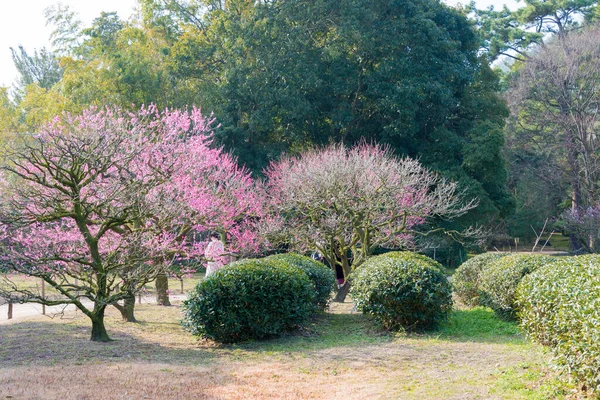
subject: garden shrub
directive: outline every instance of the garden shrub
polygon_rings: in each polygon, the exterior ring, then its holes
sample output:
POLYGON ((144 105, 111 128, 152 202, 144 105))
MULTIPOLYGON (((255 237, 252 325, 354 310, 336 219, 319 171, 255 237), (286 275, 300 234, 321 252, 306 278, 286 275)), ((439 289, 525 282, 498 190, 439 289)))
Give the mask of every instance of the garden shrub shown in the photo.
POLYGON ((600 256, 596 255, 587 256, 566 257, 547 267, 540 269, 523 279, 517 290, 517 302, 519 302, 521 326, 533 340, 552 347, 556 363, 585 385, 587 389, 596 393, 600 392, 600 256))
POLYGON ((321 310, 325 310, 329 303, 335 282, 335 276, 332 270, 323 264, 309 257, 293 253, 271 255, 265 259, 270 260, 275 260, 280 261, 288 265, 301 269, 315 285, 316 293, 314 303, 317 308, 321 310))
POLYGON ((453 285, 454 291, 462 302, 466 305, 472 307, 482 305, 479 298, 480 294, 481 273, 485 269, 493 262, 509 254, 506 253, 493 252, 476 255, 469 259, 458 267, 451 279, 453 285))
POLYGON ((297 268, 291 267, 279 261, 262 259, 248 259, 235 262, 220 269, 197 285, 184 303, 184 327, 195 335, 225 343, 231 343, 254 339, 261 339, 275 336, 295 328, 309 318, 314 309, 314 299, 315 287, 306 274, 297 268))
POLYGON ((440 270, 445 273, 444 267, 438 262, 429 257, 415 252, 407 251, 393 251, 382 254, 381 256, 386 257, 390 257, 397 260, 410 261, 415 261, 424 263, 440 270))
POLYGON ((402 252, 400 253, 388 253, 370 258, 356 271, 352 275, 351 295, 357 309, 365 314, 370 315, 387 329, 394 330, 402 329, 418 331, 435 328, 448 314, 452 307, 451 286, 446 277, 440 264, 426 257, 413 253, 402 252))
POLYGON ((541 267, 556 261, 555 257, 546 256, 537 254, 511 254, 490 263, 488 267, 481 272, 480 289, 480 301, 482 305, 490 307, 500 317, 507 320, 512 320, 516 319, 517 313, 517 308, 515 302, 515 295, 518 285, 523 278, 541 267))

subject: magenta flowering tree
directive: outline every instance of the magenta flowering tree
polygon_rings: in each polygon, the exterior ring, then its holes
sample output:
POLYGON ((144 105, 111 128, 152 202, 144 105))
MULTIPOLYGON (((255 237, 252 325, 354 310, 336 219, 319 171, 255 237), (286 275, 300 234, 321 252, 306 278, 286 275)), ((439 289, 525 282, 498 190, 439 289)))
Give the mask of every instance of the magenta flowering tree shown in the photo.
POLYGON ((147 283, 166 273, 175 259, 201 256, 204 244, 195 240, 194 232, 215 229, 227 236, 234 250, 250 252, 256 242, 249 219, 260 209, 249 174, 237 165, 232 157, 211 146, 210 121, 197 110, 159 113, 152 105, 135 113, 125 113, 118 110, 87 110, 80 116, 57 118, 40 132, 5 150, 7 159, 2 168, 0 215, 2 235, 2 262, 15 272, 41 278, 59 294, 46 299, 37 291, 20 287, 7 278, 1 285, 2 295, 17 301, 37 302, 48 305, 73 304, 89 317, 92 323, 92 341, 110 341, 104 325, 104 314, 107 306, 129 298, 147 283))
MULTIPOLYGON (((244 256, 258 251, 259 243, 254 225, 256 220, 262 213, 262 203, 250 174, 246 169, 238 166, 236 160, 220 148, 213 148, 209 131, 211 122, 204 119, 198 110, 194 109, 188 119, 183 112, 174 112, 164 116, 161 121, 165 129, 176 134, 159 140, 153 150, 159 157, 149 163, 159 172, 168 176, 167 182, 161 186, 161 212, 177 218, 163 218, 166 222, 165 230, 174 231, 179 239, 188 238, 186 250, 175 254, 172 261, 179 265, 169 273, 183 272, 180 267, 188 259, 203 259, 204 250, 209 241, 207 232, 216 231, 221 234, 223 241, 227 243, 227 252, 244 256), (189 130, 204 133, 190 135, 189 130), (195 240, 200 236, 204 240, 195 240)), ((167 284, 167 274, 159 274, 157 278, 157 300, 159 304, 168 305, 167 284)), ((193 271, 184 268, 183 273, 193 271)))
MULTIPOLYGON (((375 248, 384 247, 396 249, 410 247, 417 227, 434 217, 450 219, 461 215, 477 205, 475 201, 465 202, 455 183, 446 181, 421 166, 418 161, 407 158, 398 159, 386 148, 376 145, 362 144, 350 149, 342 145, 334 145, 321 149, 313 149, 297 157, 285 157, 269 166, 266 172, 265 192, 268 199, 269 215, 263 219, 262 232, 273 244, 282 243, 301 251, 318 250, 331 266, 340 265, 345 278, 371 255, 375 248)), ((337 300, 343 300, 346 291, 339 291, 337 300)))

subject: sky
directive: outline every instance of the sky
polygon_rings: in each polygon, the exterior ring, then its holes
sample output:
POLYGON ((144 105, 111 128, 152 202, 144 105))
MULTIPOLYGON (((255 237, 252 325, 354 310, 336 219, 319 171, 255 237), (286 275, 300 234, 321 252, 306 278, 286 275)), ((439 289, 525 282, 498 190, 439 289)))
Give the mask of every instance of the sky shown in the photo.
MULTIPOLYGON (((47 7, 57 4, 58 0, 22 0, 10 1, 4 0, 2 6, 2 13, 0 13, 0 86, 11 86, 16 79, 18 75, 12 61, 10 47, 16 48, 21 44, 31 55, 34 49, 45 47, 50 48, 49 39, 52 28, 45 25, 44 11, 47 7)), ((137 0, 60 0, 62 4, 67 5, 74 11, 78 12, 84 26, 89 26, 94 18, 98 17, 102 11, 111 12, 115 10, 122 19, 128 19, 132 15, 137 4, 137 0)), ((501 8, 503 4, 507 4, 512 10, 517 6, 515 0, 476 0, 477 8, 486 8, 492 5, 497 8, 501 8)), ((468 3, 469 0, 458 1, 454 0, 442 0, 451 6, 460 3, 468 3)))

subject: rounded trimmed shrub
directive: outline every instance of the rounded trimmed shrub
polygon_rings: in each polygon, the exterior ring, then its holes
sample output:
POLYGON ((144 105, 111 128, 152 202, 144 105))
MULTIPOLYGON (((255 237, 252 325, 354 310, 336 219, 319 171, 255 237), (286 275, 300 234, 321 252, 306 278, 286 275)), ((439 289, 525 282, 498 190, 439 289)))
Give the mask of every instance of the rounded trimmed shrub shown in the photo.
POLYGON ((477 255, 469 259, 458 267, 451 279, 454 290, 460 300, 466 305, 472 307, 482 305, 480 299, 480 294, 481 274, 483 270, 487 269, 490 263, 508 255, 507 253, 491 252, 477 255))
POLYGON ((445 273, 444 267, 438 262, 429 257, 415 252, 407 251, 394 251, 382 254, 381 253, 380 257, 390 257, 397 260, 407 261, 411 262, 413 261, 425 263, 435 268, 437 268, 441 271, 445 273))
POLYGON ((350 292, 357 309, 365 314, 370 315, 387 329, 394 330, 403 329, 411 331, 418 331, 435 328, 440 322, 446 318, 452 307, 452 297, 451 286, 443 272, 443 267, 435 261, 415 253, 402 252, 388 253, 368 259, 351 277, 352 281, 350 292))
POLYGON ((276 254, 265 258, 268 260, 276 260, 297 268, 301 269, 315 285, 316 290, 314 302, 315 306, 321 310, 325 310, 328 306, 335 283, 335 276, 332 270, 323 264, 309 257, 293 253, 288 253, 284 254, 276 254))
POLYGON ((557 261, 555 257, 533 254, 511 254, 490 263, 488 267, 481 272, 480 283, 480 301, 482 305, 489 307, 500 317, 507 320, 515 320, 517 315, 517 306, 515 302, 515 294, 520 281, 527 275, 533 272, 539 268, 557 261))
POLYGON ((183 306, 184 315, 183 324, 186 329, 196 335, 224 343, 231 343, 254 339, 269 338, 294 329, 308 319, 314 310, 314 299, 315 287, 305 273, 298 269, 275 260, 257 259, 248 259, 235 262, 219 270, 198 284, 190 294, 183 306))
POLYGON ((556 363, 585 385, 587 389, 596 393, 600 392, 600 256, 596 255, 566 257, 547 267, 540 269, 523 279, 517 290, 517 300, 520 310, 519 315, 522 327, 532 339, 553 349, 556 363))

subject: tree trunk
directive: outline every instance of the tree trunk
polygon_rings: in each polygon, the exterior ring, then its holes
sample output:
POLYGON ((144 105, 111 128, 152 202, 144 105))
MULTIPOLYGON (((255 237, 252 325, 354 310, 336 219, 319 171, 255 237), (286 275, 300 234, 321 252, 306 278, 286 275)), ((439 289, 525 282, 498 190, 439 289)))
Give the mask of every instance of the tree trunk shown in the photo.
MULTIPOLYGON (((565 145, 567 149, 567 159, 570 169, 570 181, 572 188, 572 210, 578 212, 581 208, 583 204, 582 191, 582 185, 581 178, 579 175, 580 168, 579 163, 579 154, 575 142, 577 134, 569 130, 565 129, 564 133, 565 139, 565 145)), ((576 234, 570 234, 570 248, 572 253, 580 253, 583 247, 576 234)), ((569 107, 562 99, 559 103, 561 114, 567 121, 569 118, 569 107)))
POLYGON ((348 250, 344 249, 340 249, 336 256, 337 260, 339 260, 343 275, 343 286, 339 287, 336 295, 333 300, 335 302, 344 302, 350 288, 350 284, 348 280, 351 270, 350 261, 348 257, 348 250))
MULTIPOLYGON (((573 188, 572 197, 572 210, 575 212, 579 212, 582 204, 581 191, 578 178, 576 174, 574 174, 571 179, 571 183, 573 188)), ((579 253, 582 251, 583 247, 577 235, 573 233, 569 235, 570 243, 570 248, 571 252, 575 253, 579 253)), ((573 166, 571 167, 573 168, 577 167, 576 159, 575 161, 572 161, 573 166)), ((568 159, 571 161, 571 154, 568 159)))
POLYGON ((156 300, 158 305, 167 306, 171 306, 168 293, 168 278, 166 274, 159 274, 156 279, 156 300))
POLYGON ((124 299, 124 303, 122 307, 119 303, 114 303, 113 306, 118 309, 122 316, 122 320, 125 322, 134 322, 132 323, 138 322, 134 316, 135 300, 135 296, 132 292, 128 297, 124 299))
POLYGON ((107 342, 111 341, 105 328, 104 321, 104 316, 105 308, 103 307, 91 317, 92 323, 92 327, 91 340, 99 342, 107 342))
POLYGON ((333 299, 334 302, 344 302, 346 297, 348 294, 350 287, 350 282, 346 280, 345 284, 341 287, 338 290, 334 298, 333 299))

